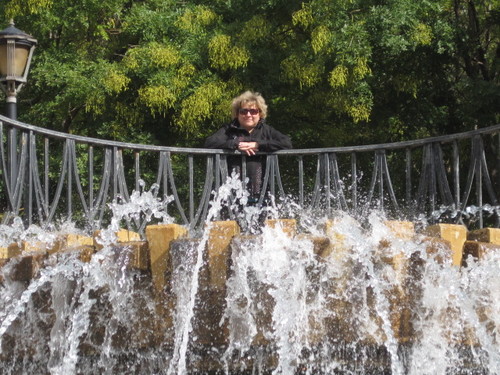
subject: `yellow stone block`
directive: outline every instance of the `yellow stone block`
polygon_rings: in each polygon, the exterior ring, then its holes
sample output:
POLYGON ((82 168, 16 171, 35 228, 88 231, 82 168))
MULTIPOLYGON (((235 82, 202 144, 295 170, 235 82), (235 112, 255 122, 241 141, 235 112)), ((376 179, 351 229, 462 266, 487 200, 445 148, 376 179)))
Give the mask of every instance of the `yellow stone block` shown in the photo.
POLYGON ((68 233, 70 234, 65 234, 57 238, 54 247, 48 252, 55 252, 64 251, 68 249, 74 248, 78 248, 84 246, 94 246, 94 240, 92 237, 78 234, 68 233))
POLYGON ((324 230, 327 237, 330 241, 330 245, 325 248, 321 255, 322 258, 333 257, 337 261, 339 261, 347 255, 351 251, 351 247, 346 244, 346 236, 340 233, 335 229, 336 221, 334 220, 328 220, 324 225, 324 230))
POLYGON ((210 285, 216 288, 224 288, 226 283, 228 265, 230 254, 230 244, 233 237, 240 234, 240 228, 236 222, 237 221, 217 221, 209 223, 208 242, 207 242, 210 285))
POLYGON ((45 253, 51 250, 55 244, 50 244, 45 242, 39 241, 22 241, 19 243, 11 243, 8 247, 3 249, 0 254, 0 258, 6 257, 8 258, 20 255, 24 252, 38 252, 45 253))
POLYGON ((21 254, 21 250, 17 244, 15 245, 17 246, 1 247, 0 248, 0 259, 6 259, 15 257, 21 254))
POLYGON ((397 238, 404 239, 408 240, 413 238, 415 235, 415 226, 413 222, 405 221, 385 221, 384 223, 391 231, 397 238))
POLYGON ((95 249, 93 245, 82 245, 78 246, 74 246, 65 248, 61 248, 58 252, 60 254, 76 252, 79 253, 79 257, 80 261, 87 263, 91 260, 92 256, 95 252, 95 249))
POLYGON ((274 229, 275 228, 279 228, 286 234, 290 237, 294 237, 296 235, 297 229, 297 224, 295 219, 267 219, 269 220, 265 220, 265 226, 267 226, 274 229))
POLYGON ((157 292, 160 292, 164 290, 166 283, 165 276, 169 262, 169 255, 170 245, 173 240, 186 236, 188 232, 186 228, 176 224, 161 224, 157 225, 151 225, 146 227, 146 237, 149 247, 152 277, 154 286, 157 292))
POLYGON ((149 250, 147 241, 131 241, 129 242, 123 242, 118 245, 121 247, 127 248, 129 258, 127 264, 129 269, 130 268, 142 270, 149 270, 149 250))
MULTIPOLYGON (((122 243, 136 241, 141 241, 141 238, 139 234, 135 232, 124 229, 121 229, 115 233, 116 237, 116 243, 122 243)), ((96 248, 96 250, 100 250, 104 247, 97 241, 102 231, 98 230, 93 233, 93 244, 96 248)))
POLYGON ((473 241, 466 241, 464 245, 464 255, 463 260, 464 266, 468 256, 472 256, 477 259, 481 259, 488 253, 494 251, 500 251, 500 244, 496 244, 483 242, 473 241))
POLYGON ((10 245, 9 244, 9 249, 12 249, 12 251, 16 251, 16 249, 18 249, 23 252, 51 252, 56 243, 48 243, 41 241, 22 241, 18 244, 19 243, 14 243, 10 245))
MULTIPOLYGON (((379 244, 378 253, 382 261, 393 266, 396 271, 402 272, 408 267, 408 260, 404 252, 392 248, 393 246, 390 239, 382 239, 379 244)), ((414 239, 415 233, 414 223, 406 221, 386 221, 384 223, 394 236, 399 239, 406 240, 414 239)))
POLYGON ((467 239, 471 241, 476 241, 500 245, 500 228, 482 228, 484 229, 475 230, 468 232, 467 239))
POLYGON ((303 240, 308 240, 312 242, 314 254, 321 257, 325 257, 332 252, 332 248, 333 246, 331 241, 329 237, 323 236, 315 236, 308 234, 299 234, 294 238, 300 241, 303 240))
MULTIPOLYGON (((413 328, 408 318, 411 314, 410 307, 412 303, 411 295, 405 286, 409 271, 410 260, 405 252, 397 247, 400 241, 393 241, 392 237, 380 241, 377 251, 380 260, 393 268, 395 272, 394 286, 384 292, 390 304, 390 318, 391 324, 395 338, 400 342, 408 342, 413 332, 413 328)), ((396 239, 405 241, 409 241, 413 239, 415 235, 414 223, 405 221, 386 221, 384 223, 396 239)), ((382 329, 381 330, 382 336, 385 336, 382 329)), ((382 322, 379 322, 381 328, 382 322)))
POLYGON ((117 238, 117 242, 122 243, 136 241, 141 241, 140 235, 138 233, 124 229, 122 229, 117 232, 116 233, 117 238))
MULTIPOLYGON (((417 238, 417 243, 425 244, 426 248, 426 253, 430 255, 437 254, 436 259, 437 262, 442 263, 447 259, 452 260, 453 253, 452 248, 450 241, 438 237, 426 236, 421 236, 417 238)), ((419 259, 419 263, 423 261, 422 259, 419 259)))
POLYGON ((467 231, 466 227, 462 225, 450 224, 437 224, 428 227, 424 230, 424 234, 430 236, 444 239, 450 242, 451 247, 452 251, 452 264, 458 266, 462 265, 463 246, 467 238, 467 231))

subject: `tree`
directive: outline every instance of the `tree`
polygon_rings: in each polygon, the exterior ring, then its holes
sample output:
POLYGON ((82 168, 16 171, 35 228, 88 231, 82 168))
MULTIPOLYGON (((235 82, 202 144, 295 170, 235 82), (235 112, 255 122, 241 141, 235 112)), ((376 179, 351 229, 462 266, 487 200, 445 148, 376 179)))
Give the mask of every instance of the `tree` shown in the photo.
POLYGON ((246 1, 104 0, 84 0, 76 4, 69 0, 11 0, 0 3, 0 10, 8 17, 15 17, 18 26, 39 39, 28 86, 22 93, 19 113, 21 120, 50 128, 103 138, 168 145, 199 146, 206 135, 229 119, 229 104, 232 97, 247 89, 260 91, 270 104, 270 122, 277 128, 290 134, 296 147, 313 147, 394 141, 487 126, 499 122, 500 92, 498 83, 499 23, 498 0, 467 1, 455 0, 309 0, 252 0, 250 12, 246 1))

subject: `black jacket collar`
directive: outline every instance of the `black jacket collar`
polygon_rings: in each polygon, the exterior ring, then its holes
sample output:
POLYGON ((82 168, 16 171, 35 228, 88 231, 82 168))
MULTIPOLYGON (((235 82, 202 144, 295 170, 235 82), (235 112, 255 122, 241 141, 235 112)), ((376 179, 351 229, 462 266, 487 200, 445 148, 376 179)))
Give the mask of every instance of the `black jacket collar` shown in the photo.
MULTIPOLYGON (((246 131, 245 129, 241 127, 237 119, 234 119, 229 123, 228 128, 235 130, 246 131)), ((256 129, 261 129, 263 126, 265 122, 264 119, 261 118, 258 123, 256 127, 256 129)))

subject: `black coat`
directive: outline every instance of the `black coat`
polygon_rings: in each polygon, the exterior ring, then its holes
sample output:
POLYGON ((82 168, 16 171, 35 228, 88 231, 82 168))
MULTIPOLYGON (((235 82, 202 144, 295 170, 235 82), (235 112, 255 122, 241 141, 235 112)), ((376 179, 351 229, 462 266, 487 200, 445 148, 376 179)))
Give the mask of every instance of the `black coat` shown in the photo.
MULTIPOLYGON (((239 126, 237 119, 221 128, 215 133, 207 138, 204 146, 207 148, 216 148, 237 150, 239 142, 257 142, 259 151, 266 152, 272 152, 284 149, 289 149, 293 147, 290 138, 268 125, 262 118, 251 133, 239 126)), ((247 175, 249 179, 248 189, 250 194, 250 198, 254 200, 260 195, 262 184, 263 171, 265 170, 265 157, 259 154, 251 156, 247 156, 247 175)), ((228 157, 228 166, 231 170, 241 174, 241 157, 228 157)))
POLYGON ((289 137, 283 134, 265 123, 264 119, 261 119, 251 134, 245 129, 240 127, 238 121, 234 120, 220 129, 215 133, 207 138, 205 142, 205 148, 214 148, 229 149, 233 150, 237 149, 239 142, 257 142, 259 146, 259 151, 266 152, 272 152, 284 149, 289 149, 293 147, 289 137))

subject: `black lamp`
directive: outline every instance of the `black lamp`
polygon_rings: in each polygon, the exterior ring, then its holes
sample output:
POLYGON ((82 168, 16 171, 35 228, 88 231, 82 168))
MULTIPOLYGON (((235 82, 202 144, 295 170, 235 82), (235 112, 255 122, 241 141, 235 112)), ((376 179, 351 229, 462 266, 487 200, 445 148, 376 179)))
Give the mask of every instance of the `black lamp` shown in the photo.
POLYGON ((0 32, 0 86, 6 95, 6 116, 15 120, 17 119, 17 94, 27 81, 27 76, 30 68, 31 60, 37 41, 33 37, 14 27, 14 23, 11 19, 9 26, 0 32))

